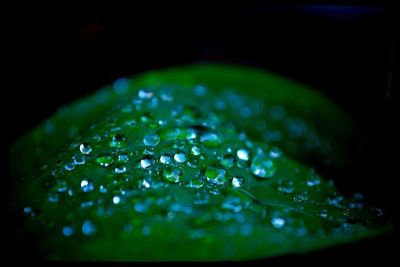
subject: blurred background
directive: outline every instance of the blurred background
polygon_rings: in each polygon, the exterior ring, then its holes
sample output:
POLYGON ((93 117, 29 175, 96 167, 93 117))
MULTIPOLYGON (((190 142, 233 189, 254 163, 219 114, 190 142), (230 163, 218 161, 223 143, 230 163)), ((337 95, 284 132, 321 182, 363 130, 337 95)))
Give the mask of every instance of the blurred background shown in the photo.
MULTIPOLYGON (((10 130, 10 144, 34 126, 57 110, 59 106, 92 92, 118 78, 154 69, 202 61, 242 64, 272 71, 314 87, 337 103, 355 119, 357 131, 351 148, 354 158, 352 167, 345 170, 346 178, 338 182, 343 191, 358 189, 385 210, 393 219, 398 220, 394 196, 398 193, 393 181, 396 177, 396 150, 398 133, 394 126, 399 122, 394 111, 398 109, 398 93, 395 89, 398 75, 395 71, 395 46, 397 42, 396 21, 397 9, 389 5, 345 6, 341 5, 289 5, 251 4, 241 5, 228 2, 210 5, 176 6, 151 2, 144 4, 133 4, 128 7, 111 7, 99 11, 95 7, 35 7, 34 11, 25 6, 12 20, 13 64, 17 74, 10 89, 11 99, 20 112, 12 114, 14 123, 10 130)), ((371 251, 387 257, 394 254, 391 245, 395 237, 386 236, 378 240, 366 241, 361 244, 311 254, 313 259, 351 254, 360 257, 367 257, 371 251)))

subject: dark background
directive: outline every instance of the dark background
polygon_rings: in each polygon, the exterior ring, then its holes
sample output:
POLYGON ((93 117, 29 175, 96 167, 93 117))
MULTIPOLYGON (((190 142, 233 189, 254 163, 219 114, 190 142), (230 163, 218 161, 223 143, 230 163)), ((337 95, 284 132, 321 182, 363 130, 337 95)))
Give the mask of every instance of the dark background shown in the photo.
MULTIPOLYGON (((395 204, 398 191, 394 185, 399 175, 394 172, 397 162, 396 151, 398 132, 395 128, 399 118, 394 115, 398 107, 398 93, 395 89, 398 78, 395 68, 396 19, 397 9, 389 5, 349 6, 317 5, 286 5, 254 4, 240 5, 227 2, 222 4, 189 6, 184 8, 154 3, 111 8, 101 11, 94 9, 37 7, 33 12, 27 7, 11 20, 13 66, 16 74, 10 89, 12 105, 20 111, 13 113, 12 121, 16 122, 10 129, 10 144, 41 121, 52 114, 58 107, 84 95, 88 94, 120 77, 159 68, 202 61, 243 64, 262 68, 279 73, 312 86, 328 96, 355 118, 357 131, 350 151, 354 156, 351 168, 342 171, 342 179, 338 181, 340 189, 352 191, 356 188, 384 210, 392 220, 399 221, 395 204)), ((399 238, 396 231, 379 239, 322 251, 299 257, 293 256, 275 259, 270 261, 308 262, 327 259, 336 260, 345 257, 349 260, 394 259, 394 241, 399 238)))

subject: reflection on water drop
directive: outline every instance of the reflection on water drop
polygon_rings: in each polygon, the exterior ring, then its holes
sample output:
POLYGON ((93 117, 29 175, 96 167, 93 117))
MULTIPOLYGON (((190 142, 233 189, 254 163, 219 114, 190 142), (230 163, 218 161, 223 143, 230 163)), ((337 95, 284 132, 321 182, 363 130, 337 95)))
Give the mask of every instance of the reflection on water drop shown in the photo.
POLYGON ((138 91, 138 95, 139 99, 151 99, 153 96, 153 92, 148 90, 144 90, 142 89, 138 91))
POLYGON ((89 192, 93 191, 94 187, 92 182, 88 181, 87 179, 83 179, 80 184, 81 188, 83 192, 89 192))
POLYGON ((120 203, 121 199, 119 196, 114 196, 112 201, 114 201, 112 202, 116 205, 120 203))
POLYGON ((151 133, 149 134, 147 134, 143 139, 143 143, 147 146, 157 146, 160 140, 159 136, 157 134, 151 133))
POLYGON ((84 154, 90 154, 92 152, 92 148, 90 144, 88 143, 84 143, 80 144, 79 148, 81 153, 84 154))
POLYGON ((195 156, 199 156, 201 152, 200 148, 196 146, 193 146, 191 149, 191 154, 195 156))
POLYGON ((163 177, 169 182, 176 183, 180 182, 181 175, 181 171, 177 169, 176 169, 166 168, 163 173, 163 177))
POLYGON ((271 219, 271 222, 272 226, 276 228, 276 229, 280 229, 284 227, 285 223, 285 220, 283 218, 279 217, 275 217, 271 219))
POLYGON ((260 178, 269 178, 273 176, 275 174, 277 170, 272 160, 269 158, 262 154, 261 155, 257 155, 253 160, 250 167, 251 172, 256 176, 260 178))
POLYGON ((75 167, 75 163, 73 162, 69 163, 68 163, 64 165, 64 168, 68 171, 72 171, 75 167))
POLYGON ((223 185, 226 181, 226 170, 212 167, 207 167, 205 173, 207 180, 208 181, 214 184, 221 185, 223 185))
POLYGON ((104 154, 104 155, 99 156, 96 160, 96 161, 99 165, 103 167, 107 167, 111 164, 113 163, 113 159, 111 155, 104 154))
POLYGON ((241 177, 233 177, 232 180, 232 186, 236 188, 238 188, 242 186, 243 185, 244 179, 241 177))
POLYGON ((90 220, 86 220, 82 225, 82 233, 87 236, 90 236, 95 234, 97 230, 95 226, 90 220))
POLYGON ((155 162, 154 159, 149 158, 145 158, 141 160, 140 163, 141 167, 144 169, 151 167, 155 162))
POLYGON ((161 154, 160 161, 162 164, 169 165, 172 161, 172 160, 171 156, 167 154, 163 154, 162 156, 161 154))
POLYGON ((184 152, 177 152, 176 154, 175 152, 174 159, 175 161, 179 163, 182 163, 186 161, 187 160, 186 155, 184 152))
POLYGON ((121 134, 116 134, 112 139, 110 143, 109 142, 110 147, 117 148, 122 148, 126 146, 127 144, 127 139, 125 135, 121 134))
POLYGON ((63 235, 67 237, 69 237, 73 235, 74 231, 72 227, 70 226, 64 226, 62 230, 63 235))
POLYGON ((73 158, 73 160, 76 165, 80 165, 85 164, 85 156, 83 155, 74 155, 73 158))
POLYGON ((248 161, 249 159, 249 151, 247 149, 243 148, 239 149, 238 149, 236 153, 236 154, 238 158, 239 159, 244 161, 248 161))
POLYGON ((119 173, 125 173, 126 171, 126 167, 124 166, 117 166, 115 169, 115 173, 121 174, 119 173))

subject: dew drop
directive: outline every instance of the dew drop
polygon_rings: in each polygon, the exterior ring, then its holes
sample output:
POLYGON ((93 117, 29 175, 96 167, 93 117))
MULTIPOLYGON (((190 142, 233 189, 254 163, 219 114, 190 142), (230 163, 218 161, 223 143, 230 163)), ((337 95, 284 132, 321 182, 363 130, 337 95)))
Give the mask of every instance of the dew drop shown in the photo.
POLYGON ((323 218, 327 218, 328 215, 327 210, 323 209, 325 210, 321 210, 318 214, 319 216, 323 218))
POLYGON ((126 146, 127 144, 127 139, 125 135, 121 134, 116 134, 112 139, 110 143, 109 142, 110 147, 117 148, 122 148, 126 146))
POLYGON ((115 173, 121 174, 119 173, 125 173, 126 171, 126 167, 124 166, 118 166, 114 169, 115 173))
POLYGON ((174 160, 179 163, 182 163, 186 161, 187 160, 186 155, 184 152, 178 152, 174 154, 174 160))
POLYGON ((233 177, 232 180, 232 186, 236 188, 238 188, 242 186, 244 182, 244 179, 241 177, 233 177))
POLYGON ((138 95, 139 99, 151 99, 153 96, 153 92, 148 90, 144 90, 142 89, 138 91, 138 95))
POLYGON ((288 194, 292 193, 294 190, 294 182, 292 180, 286 179, 284 180, 280 180, 279 183, 278 190, 283 193, 288 194))
POLYGON ((285 220, 283 218, 279 217, 275 217, 271 219, 271 222, 272 226, 276 228, 276 229, 280 229, 284 227, 285 223, 285 220))
POLYGON ((24 207, 23 211, 24 211, 25 214, 29 214, 33 212, 31 211, 33 211, 31 207, 24 207))
POLYGON ((272 160, 264 155, 260 155, 256 156, 253 160, 250 167, 251 172, 256 176, 260 178, 269 178, 273 176, 276 172, 277 170, 272 160))
POLYGON ((163 171, 163 177, 169 182, 176 183, 180 182, 181 174, 182 174, 180 170, 176 169, 172 169, 168 168, 163 171))
POLYGON ((127 162, 129 160, 129 156, 126 154, 122 154, 118 155, 118 161, 123 162, 127 162))
POLYGON ((90 192, 93 191, 94 187, 92 182, 88 181, 87 179, 83 179, 80 184, 82 191, 86 193, 86 192, 90 192))
POLYGON ((88 143, 82 143, 81 145, 80 143, 79 149, 81 153, 86 155, 91 153, 92 152, 92 148, 90 144, 88 143))
POLYGON ((203 187, 204 183, 204 180, 196 178, 191 180, 190 180, 188 184, 186 184, 186 187, 191 188, 199 189, 199 188, 203 187))
POLYGON ((167 165, 171 164, 172 160, 171 156, 167 154, 163 154, 162 156, 161 154, 160 161, 161 163, 167 165))
POLYGON ((236 154, 238 158, 239 159, 244 161, 248 161, 249 159, 249 151, 247 149, 243 148, 239 149, 238 149, 236 153, 236 154))
POLYGON ((107 167, 111 164, 113 163, 113 159, 111 155, 103 155, 99 157, 96 160, 96 161, 99 165, 103 167, 107 167))
POLYGON ((86 220, 82 225, 82 231, 84 235, 89 236, 94 235, 96 231, 96 227, 95 226, 90 220, 86 220))
POLYGON ((234 159, 233 155, 229 154, 225 154, 222 158, 221 161, 221 165, 228 169, 232 167, 233 167, 235 161, 235 157, 234 159))
POLYGON ((223 185, 226 181, 226 170, 212 167, 207 167, 205 173, 207 180, 208 181, 214 184, 219 185, 223 185))
POLYGON ((73 235, 74 231, 72 227, 68 226, 64 226, 62 230, 63 235, 67 237, 69 237, 73 235))
POLYGON ((154 159, 149 158, 145 158, 141 160, 140 163, 141 167, 144 169, 151 167, 154 163, 155 162, 154 159))
POLYGON ((114 201, 112 202, 116 205, 120 203, 121 199, 119 196, 114 196, 112 201, 114 201))
POLYGON ((158 135, 153 133, 149 133, 151 134, 147 134, 143 139, 143 143, 147 146, 157 146, 160 141, 160 139, 158 135))
POLYGON ((75 155, 74 157, 73 155, 73 160, 75 164, 76 165, 80 165, 85 164, 85 156, 83 155, 75 155))
POLYGON ((200 140, 205 146, 210 147, 215 147, 219 145, 221 140, 220 139, 218 135, 214 133, 203 133, 205 134, 201 135, 200 140))
POLYGON ((59 198, 57 194, 49 194, 48 200, 53 203, 54 203, 58 202, 59 198))
POLYGON ((72 171, 75 167, 75 163, 73 162, 69 163, 68 163, 64 165, 64 168, 68 171, 72 171))
POLYGON ((241 202, 239 198, 237 197, 229 197, 225 199, 222 205, 222 208, 225 209, 230 210, 236 213, 242 210, 243 207, 241 202))
POLYGON ((145 179, 143 179, 142 184, 143 187, 146 188, 150 188, 151 186, 149 182, 145 179))
POLYGON ((199 156, 201 152, 200 148, 196 146, 193 146, 191 149, 191 154, 195 156, 199 156))

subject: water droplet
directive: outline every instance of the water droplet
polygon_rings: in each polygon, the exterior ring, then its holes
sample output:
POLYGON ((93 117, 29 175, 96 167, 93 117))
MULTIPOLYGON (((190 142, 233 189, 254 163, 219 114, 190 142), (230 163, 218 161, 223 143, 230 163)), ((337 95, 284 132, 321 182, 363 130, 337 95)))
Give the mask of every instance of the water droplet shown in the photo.
POLYGON ((318 214, 319 216, 323 218, 327 218, 328 215, 327 210, 323 209, 325 210, 321 210, 318 214))
POLYGON ((219 145, 221 141, 219 137, 216 133, 205 133, 201 135, 200 140, 205 146, 210 147, 215 147, 219 145))
POLYGON ((200 148, 196 146, 193 146, 191 149, 191 154, 195 156, 199 156, 201 152, 200 148))
POLYGON ((144 90, 142 89, 138 91, 138 95, 139 99, 151 99, 153 96, 153 92, 148 90, 144 90))
POLYGON ((320 180, 308 180, 307 182, 307 186, 312 187, 320 184, 320 180))
POLYGON ((242 210, 243 207, 241 202, 239 198, 237 197, 229 197, 225 199, 222 205, 222 208, 225 209, 230 210, 236 213, 242 210))
POLYGON ((74 231, 72 227, 68 226, 64 226, 62 230, 63 235, 67 237, 69 237, 73 235, 74 231))
POLYGON ((111 155, 110 155, 104 154, 106 155, 103 155, 97 158, 96 161, 99 165, 103 167, 107 167, 111 164, 113 163, 113 159, 111 155))
POLYGON ((115 80, 113 84, 113 88, 116 94, 121 95, 127 93, 127 92, 129 88, 129 80, 128 80, 124 78, 120 78, 116 80, 115 80))
POLYGON ((173 148, 178 149, 183 149, 185 146, 185 140, 178 140, 173 143, 173 148))
POLYGON ((201 85, 197 85, 194 89, 194 91, 197 96, 201 96, 205 94, 206 93, 206 89, 205 87, 201 85))
POLYGON ((288 194, 292 193, 294 190, 294 183, 293 181, 288 179, 283 179, 285 180, 280 180, 279 183, 278 190, 283 193, 288 194))
POLYGON ((187 160, 186 155, 184 152, 177 152, 176 154, 175 152, 174 159, 175 161, 179 163, 182 163, 186 161, 187 160))
POLYGON ((126 162, 130 159, 129 158, 128 154, 122 154, 118 155, 118 161, 122 162, 126 162))
POLYGON ((116 166, 114 171, 116 172, 114 173, 125 173, 127 169, 126 168, 125 166, 116 166))
POLYGON ((226 181, 226 170, 212 167, 207 167, 205 174, 207 178, 207 181, 211 182, 211 183, 219 185, 223 185, 226 181))
POLYGON ((149 182, 145 179, 143 179, 142 184, 143 187, 146 188, 150 188, 151 186, 149 182))
POLYGON ((84 235, 89 236, 93 235, 97 231, 95 226, 90 220, 86 220, 82 225, 82 231, 84 235))
POLYGON ((203 187, 204 183, 204 180, 203 179, 193 178, 195 179, 191 179, 187 185, 185 186, 191 188, 195 188, 197 189, 203 187))
POLYGON ((163 173, 163 177, 168 181, 171 182, 176 183, 180 182, 181 174, 182 174, 180 170, 176 169, 172 169, 168 168, 166 169, 165 169, 163 173))
POLYGON ((144 137, 143 142, 146 146, 157 146, 160 141, 160 139, 158 135, 153 133, 149 133, 151 134, 148 134, 144 137))
POLYGON ((65 164, 64 168, 69 171, 71 171, 75 168, 75 164, 76 163, 73 162, 65 164))
POLYGON ((276 172, 277 170, 272 160, 264 155, 262 153, 261 155, 257 155, 252 161, 250 169, 253 174, 260 178, 269 178, 273 176, 276 172))
POLYGON ((236 188, 238 188, 242 186, 244 182, 244 179, 241 177, 233 177, 232 180, 232 186, 236 188))
POLYGON ((81 205, 81 208, 85 208, 90 207, 94 205, 94 202, 92 201, 85 201, 87 202, 83 202, 81 205))
POLYGON ((82 191, 86 193, 86 192, 90 192, 93 191, 94 187, 92 182, 88 181, 87 179, 83 179, 80 184, 82 191))
POLYGON ((23 211, 24 211, 25 214, 29 214, 33 212, 31 211, 33 211, 31 207, 24 207, 23 211))
POLYGON ((58 194, 49 194, 48 200, 51 202, 55 203, 58 202, 59 198, 58 194))
POLYGON ((106 193, 107 192, 107 188, 102 185, 100 185, 99 190, 100 193, 106 193))
POLYGON ((162 156, 161 154, 160 161, 163 165, 164 164, 169 165, 170 164, 172 160, 171 156, 167 154, 163 154, 162 156))
POLYGON ((233 155, 229 154, 225 154, 222 158, 221 161, 221 165, 228 169, 232 167, 233 167, 235 161, 235 157, 234 159, 233 155))
POLYGON ((271 219, 271 222, 272 226, 276 228, 276 229, 280 229, 284 227, 285 223, 285 220, 283 218, 279 217, 275 217, 271 219))
POLYGON ((114 148, 121 148, 126 146, 127 144, 127 139, 125 135, 121 134, 116 134, 112 139, 109 145, 114 148))
POLYGON ((114 196, 112 201, 114 201, 112 202, 116 205, 120 203, 121 199, 119 196, 114 196))
POLYGON ((75 155, 74 157, 73 155, 73 160, 76 165, 80 165, 85 164, 85 156, 83 155, 75 155))
POLYGON ((141 167, 144 169, 151 167, 155 162, 154 159, 148 158, 143 158, 140 162, 141 167))
POLYGON ((92 152, 92 148, 90 144, 88 143, 82 143, 81 145, 80 143, 79 149, 82 154, 90 154, 92 152))
POLYGON ((269 153, 269 156, 272 158, 276 158, 280 157, 282 153, 279 149, 275 148, 272 148, 269 153))
POLYGON ((342 206, 343 197, 342 196, 339 196, 335 197, 329 197, 328 200, 329 205, 331 205, 336 207, 341 208, 342 206))
POLYGON ((247 149, 243 148, 239 149, 238 149, 236 153, 236 154, 238 158, 239 159, 244 161, 248 161, 249 159, 249 151, 247 149))

